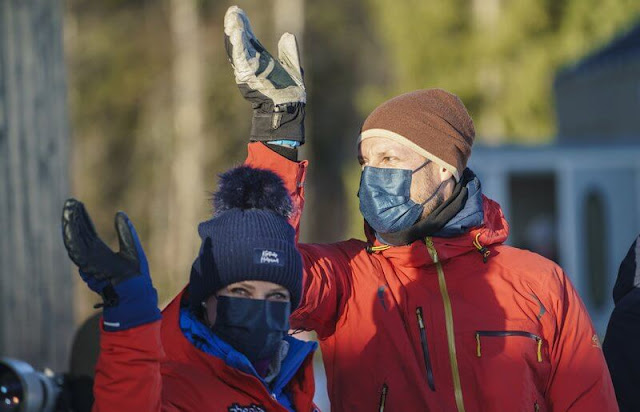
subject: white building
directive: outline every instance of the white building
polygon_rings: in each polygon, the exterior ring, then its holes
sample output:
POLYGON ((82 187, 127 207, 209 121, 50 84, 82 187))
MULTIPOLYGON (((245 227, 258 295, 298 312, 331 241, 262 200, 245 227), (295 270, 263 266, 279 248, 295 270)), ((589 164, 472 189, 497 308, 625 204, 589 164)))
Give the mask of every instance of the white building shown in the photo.
POLYGON ((474 150, 470 166, 480 176, 486 194, 500 202, 512 228, 508 243, 533 250, 557 261, 567 272, 584 300, 599 333, 604 334, 613 303, 611 294, 620 262, 640 230, 640 23, 629 31, 594 53, 557 74, 554 85, 559 136, 555 144, 540 147, 504 146, 497 148, 478 147, 474 150))
POLYGON ((611 294, 619 264, 636 236, 640 233, 640 143, 633 145, 554 145, 539 147, 525 147, 475 148, 469 165, 481 178, 484 193, 500 203, 510 224, 508 244, 533 250, 557 261, 569 275, 588 308, 599 334, 603 337, 613 305, 611 294))

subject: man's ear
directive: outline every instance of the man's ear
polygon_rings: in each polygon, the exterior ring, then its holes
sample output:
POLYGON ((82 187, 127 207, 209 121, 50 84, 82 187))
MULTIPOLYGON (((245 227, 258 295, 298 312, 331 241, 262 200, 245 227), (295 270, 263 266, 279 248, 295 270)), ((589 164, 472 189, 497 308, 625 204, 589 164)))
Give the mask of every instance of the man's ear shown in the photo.
POLYGON ((453 177, 453 173, 447 169, 441 166, 439 166, 438 170, 441 183, 447 181, 453 177))

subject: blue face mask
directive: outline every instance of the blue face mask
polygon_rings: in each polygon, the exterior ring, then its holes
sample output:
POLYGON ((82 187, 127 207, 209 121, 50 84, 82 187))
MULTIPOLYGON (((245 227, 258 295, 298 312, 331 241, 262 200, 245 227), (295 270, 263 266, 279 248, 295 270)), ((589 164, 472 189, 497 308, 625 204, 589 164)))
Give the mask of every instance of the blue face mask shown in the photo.
POLYGON ((421 217, 425 203, 431 199, 433 195, 421 204, 415 203, 410 197, 410 189, 413 174, 424 167, 428 161, 415 170, 388 168, 380 168, 365 166, 362 172, 358 196, 360 201, 360 210, 364 218, 377 233, 394 233, 409 228, 421 217))

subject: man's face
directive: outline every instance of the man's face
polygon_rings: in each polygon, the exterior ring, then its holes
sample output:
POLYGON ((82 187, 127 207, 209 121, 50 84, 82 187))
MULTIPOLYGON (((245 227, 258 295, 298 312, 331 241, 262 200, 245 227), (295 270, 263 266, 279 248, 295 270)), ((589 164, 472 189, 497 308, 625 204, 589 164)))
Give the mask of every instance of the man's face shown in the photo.
MULTIPOLYGON (((362 141, 358 149, 359 153, 358 158, 362 167, 367 166, 379 168, 390 168, 416 170, 428 160, 410 148, 390 139, 383 137, 371 137, 362 141)), ((412 177, 410 196, 413 201, 420 204, 429 199, 424 205, 424 210, 421 218, 425 217, 438 207, 451 193, 455 184, 451 172, 430 161, 426 166, 415 172, 412 177), (436 195, 432 196, 436 191, 436 195)))

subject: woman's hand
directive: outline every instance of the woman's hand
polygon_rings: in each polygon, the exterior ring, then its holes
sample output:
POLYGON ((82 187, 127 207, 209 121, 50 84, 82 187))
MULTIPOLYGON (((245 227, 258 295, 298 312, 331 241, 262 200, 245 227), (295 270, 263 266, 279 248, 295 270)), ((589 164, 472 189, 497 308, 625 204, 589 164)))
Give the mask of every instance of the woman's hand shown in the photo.
POLYGON ((71 260, 78 266, 81 277, 93 291, 100 294, 103 299, 103 322, 105 330, 114 331, 127 329, 157 320, 161 317, 157 304, 157 294, 152 284, 147 260, 134 227, 125 212, 118 212, 115 217, 115 225, 120 247, 118 253, 114 252, 98 237, 93 224, 83 204, 75 199, 68 199, 64 205, 62 219, 63 240, 71 260))

